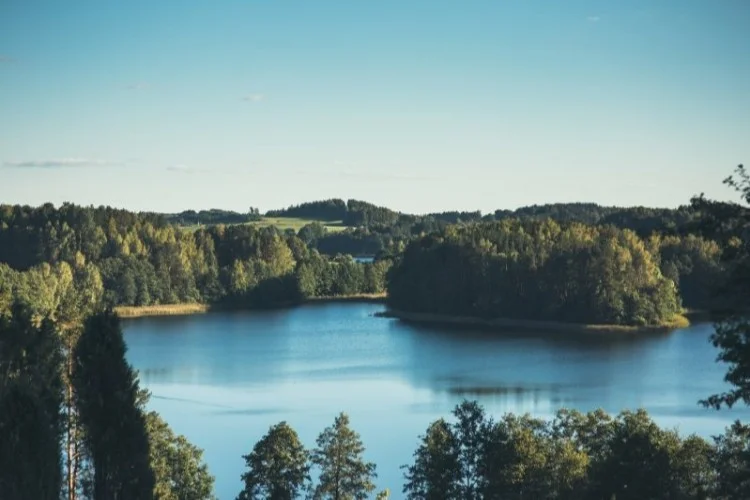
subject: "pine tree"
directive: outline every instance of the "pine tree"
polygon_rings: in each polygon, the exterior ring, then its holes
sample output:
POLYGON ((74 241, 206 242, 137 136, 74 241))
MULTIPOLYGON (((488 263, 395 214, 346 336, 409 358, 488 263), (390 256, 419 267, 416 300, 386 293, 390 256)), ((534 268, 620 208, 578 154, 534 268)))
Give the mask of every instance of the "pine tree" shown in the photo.
POLYGON ((38 324, 33 320, 31 312, 28 308, 15 304, 12 308, 11 317, 0 317, 0 496, 5 499, 59 499, 62 481, 60 447, 62 436, 62 387, 61 372, 62 356, 59 335, 53 323, 47 319, 38 324))
POLYGON ((339 500, 364 500, 376 488, 372 481, 376 476, 375 464, 364 461, 362 455, 365 449, 359 435, 349 427, 349 418, 345 413, 341 413, 335 420, 333 426, 326 428, 317 439, 317 447, 312 453, 312 461, 321 471, 318 484, 314 492, 314 498, 320 500, 324 499, 339 500))
POLYGON ((111 310, 88 317, 74 352, 74 367, 72 381, 82 429, 85 435, 85 443, 94 468, 93 487, 93 500, 146 499, 153 497, 154 475, 149 464, 149 446, 144 416, 137 404, 139 386, 134 372, 125 359, 126 350, 118 317, 111 310))
POLYGON ((309 473, 308 454, 301 443, 297 434, 286 422, 282 422, 270 428, 268 432, 254 447, 250 454, 243 456, 249 470, 241 476, 246 486, 239 495, 237 500, 291 500, 296 498, 310 480, 309 473))

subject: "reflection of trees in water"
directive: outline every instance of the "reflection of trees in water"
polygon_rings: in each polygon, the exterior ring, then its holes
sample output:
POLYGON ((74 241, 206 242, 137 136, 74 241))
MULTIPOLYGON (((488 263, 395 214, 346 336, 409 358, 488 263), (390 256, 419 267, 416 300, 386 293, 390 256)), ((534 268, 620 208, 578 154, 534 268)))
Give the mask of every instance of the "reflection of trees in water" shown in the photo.
MULTIPOLYGON (((423 325, 394 322, 389 327, 399 331, 394 333, 407 340, 409 351, 406 374, 412 386, 429 389, 442 405, 451 406, 463 399, 477 399, 492 412, 511 412, 552 413, 560 407, 571 407, 590 411, 601 406, 615 412, 625 407, 637 407, 641 401, 654 398, 655 385, 673 386, 670 374, 675 364, 697 347, 686 339, 694 332, 681 332, 675 337, 668 333, 630 334, 566 334, 531 331, 527 332, 510 331, 504 332, 448 326, 423 325), (664 378, 654 382, 651 377, 664 378)), ((699 343, 709 335, 701 331, 699 343)), ((685 392, 681 393, 680 404, 684 404, 685 392)))

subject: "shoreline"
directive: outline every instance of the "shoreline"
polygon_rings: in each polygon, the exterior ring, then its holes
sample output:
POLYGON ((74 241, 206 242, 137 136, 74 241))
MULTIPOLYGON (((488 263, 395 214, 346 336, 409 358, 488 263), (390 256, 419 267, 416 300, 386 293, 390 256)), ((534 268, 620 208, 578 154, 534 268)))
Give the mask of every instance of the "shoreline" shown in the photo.
POLYGON ((205 313, 210 310, 210 306, 206 304, 192 303, 183 303, 181 304, 166 304, 143 306, 118 306, 114 308, 115 313, 123 319, 158 316, 171 316, 201 314, 205 313))
POLYGON ((387 297, 386 293, 377 293, 373 294, 367 293, 357 294, 335 296, 312 297, 304 300, 300 304, 319 303, 351 302, 380 303, 385 303, 387 297))
POLYGON ((448 326, 467 326, 498 330, 517 329, 553 332, 597 334, 608 333, 625 333, 629 334, 666 332, 680 328, 684 328, 690 325, 690 321, 683 315, 676 316, 672 323, 662 325, 644 326, 569 323, 558 321, 549 321, 502 318, 487 319, 472 317, 443 315, 428 313, 415 313, 389 309, 383 312, 376 313, 376 317, 392 318, 407 322, 448 326))
POLYGON ((313 297, 296 302, 284 303, 262 308, 254 307, 227 307, 220 305, 215 305, 195 303, 185 303, 142 306, 118 306, 113 309, 122 319, 132 319, 145 317, 178 316, 204 314, 214 311, 221 311, 254 310, 276 308, 282 309, 310 304, 340 303, 347 302, 376 303, 385 303, 386 297, 385 293, 379 294, 358 294, 335 296, 313 297))

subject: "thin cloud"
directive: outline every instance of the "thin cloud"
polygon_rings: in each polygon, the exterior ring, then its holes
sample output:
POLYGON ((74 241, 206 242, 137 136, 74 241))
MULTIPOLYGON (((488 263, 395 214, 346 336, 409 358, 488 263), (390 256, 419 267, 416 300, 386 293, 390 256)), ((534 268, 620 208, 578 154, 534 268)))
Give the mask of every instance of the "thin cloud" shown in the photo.
POLYGON ((601 18, 598 16, 591 15, 593 16, 589 16, 586 18, 588 22, 595 23, 599 22, 601 18))
POLYGON ((256 94, 250 94, 242 98, 242 100, 249 102, 258 102, 263 101, 265 97, 264 94, 258 93, 254 93, 256 94))
POLYGON ((65 168, 97 167, 113 166, 119 164, 116 162, 83 158, 63 158, 59 159, 34 160, 22 161, 3 161, 2 166, 10 168, 20 168, 31 169, 38 168, 42 169, 65 168))
POLYGON ((5 55, 0 54, 0 63, 9 63, 14 61, 14 59, 12 57, 5 55))

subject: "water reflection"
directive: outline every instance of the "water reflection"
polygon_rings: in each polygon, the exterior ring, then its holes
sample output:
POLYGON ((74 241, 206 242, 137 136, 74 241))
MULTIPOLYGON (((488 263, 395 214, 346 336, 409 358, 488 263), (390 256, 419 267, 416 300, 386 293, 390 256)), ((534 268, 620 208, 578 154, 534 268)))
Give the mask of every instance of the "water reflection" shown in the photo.
POLYGON ((403 476, 399 466, 410 461, 418 438, 431 420, 447 415, 463 398, 478 399, 494 417, 510 411, 548 417, 564 406, 586 411, 601 407, 611 412, 644 406, 663 425, 678 425, 683 432, 718 433, 735 418, 748 414, 744 408, 716 413, 699 407, 696 401, 724 389, 723 367, 714 363, 715 351, 708 342, 711 326, 699 325, 671 334, 643 335, 568 335, 519 332, 494 333, 469 329, 416 326, 372 315, 383 308, 376 304, 318 304, 285 311, 217 314, 180 318, 151 318, 125 322, 130 360, 140 372, 141 379, 154 395, 150 404, 175 428, 204 449, 216 481, 219 498, 235 498, 244 464, 241 458, 273 423, 287 419, 309 447, 338 411, 346 410, 367 446, 368 458, 379 464, 379 485, 390 487, 398 500, 403 476))

